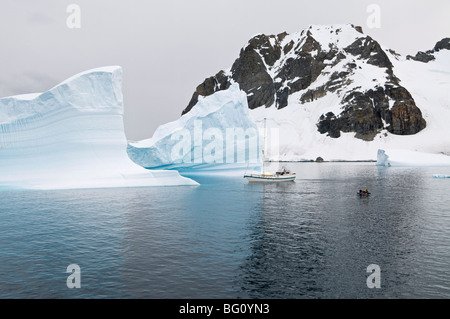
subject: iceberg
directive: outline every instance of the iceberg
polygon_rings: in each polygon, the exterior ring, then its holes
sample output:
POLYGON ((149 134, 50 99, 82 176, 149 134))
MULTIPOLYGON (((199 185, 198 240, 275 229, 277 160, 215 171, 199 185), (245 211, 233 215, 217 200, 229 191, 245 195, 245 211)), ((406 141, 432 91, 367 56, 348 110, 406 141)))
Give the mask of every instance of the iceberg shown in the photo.
POLYGON ((376 166, 391 166, 389 158, 389 156, 387 155, 385 150, 379 149, 377 153, 377 159, 376 166))
POLYGON ((232 84, 227 90, 219 91, 198 101, 191 111, 185 114, 175 121, 159 126, 150 139, 134 142, 129 141, 128 150, 129 157, 136 163, 146 168, 154 168, 175 169, 181 172, 192 171, 199 173, 209 173, 230 175, 239 174, 250 165, 252 170, 259 166, 260 160, 259 129, 250 116, 245 92, 241 91, 238 84, 232 84))
POLYGON ((415 151, 398 149, 393 149, 387 150, 379 149, 377 155, 377 166, 450 166, 450 157, 442 154, 435 154, 415 151))
POLYGON ((15 96, 0 99, 0 188, 55 189, 122 187, 189 185, 198 185, 196 181, 180 176, 177 171, 147 170, 131 161, 127 154, 127 142, 124 131, 123 122, 122 67, 110 66, 87 71, 70 78, 44 93, 15 96))

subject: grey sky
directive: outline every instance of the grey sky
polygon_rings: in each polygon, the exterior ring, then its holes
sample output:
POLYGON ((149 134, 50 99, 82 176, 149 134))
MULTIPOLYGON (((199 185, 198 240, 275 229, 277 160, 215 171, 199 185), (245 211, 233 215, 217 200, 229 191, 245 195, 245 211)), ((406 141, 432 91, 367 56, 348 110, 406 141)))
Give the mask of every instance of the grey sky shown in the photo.
POLYGON ((124 72, 125 130, 128 138, 137 140, 151 137, 157 126, 178 118, 190 99, 195 87, 205 79, 222 69, 228 68, 238 56, 240 48, 256 33, 277 34, 285 31, 289 33, 301 30, 312 24, 351 23, 362 26, 364 31, 385 46, 403 54, 414 54, 418 51, 431 49, 438 40, 450 36, 450 2, 441 0, 434 1, 400 0, 317 0, 313 1, 287 0, 270 1, 266 0, 173 0, 165 1, 131 0, 0 0, 0 97, 11 95, 44 91, 75 74, 93 68, 110 65, 122 65, 124 72), (71 2, 81 6, 81 29, 69 29, 66 25, 67 14, 66 9, 71 2), (373 3, 381 7, 381 28, 368 28, 367 23, 367 6, 373 3))

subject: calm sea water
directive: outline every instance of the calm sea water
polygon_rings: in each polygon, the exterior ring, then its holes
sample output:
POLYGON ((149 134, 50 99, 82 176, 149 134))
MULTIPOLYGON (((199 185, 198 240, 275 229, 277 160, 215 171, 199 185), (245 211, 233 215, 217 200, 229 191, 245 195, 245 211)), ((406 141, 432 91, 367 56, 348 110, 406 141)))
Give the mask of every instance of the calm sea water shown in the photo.
POLYGON ((433 179, 432 173, 450 174, 450 168, 378 168, 372 163, 291 163, 287 166, 297 172, 297 182, 273 184, 248 184, 244 178, 193 176, 202 186, 52 191, 16 191, 0 190, 0 298, 450 298, 450 179, 433 179), (68 289, 66 267, 75 263, 81 267, 81 289, 68 289), (368 289, 366 281, 368 276, 367 267, 372 264, 379 265, 381 288, 368 289), (361 198, 355 194, 361 188, 368 188, 372 194, 369 198, 361 198))

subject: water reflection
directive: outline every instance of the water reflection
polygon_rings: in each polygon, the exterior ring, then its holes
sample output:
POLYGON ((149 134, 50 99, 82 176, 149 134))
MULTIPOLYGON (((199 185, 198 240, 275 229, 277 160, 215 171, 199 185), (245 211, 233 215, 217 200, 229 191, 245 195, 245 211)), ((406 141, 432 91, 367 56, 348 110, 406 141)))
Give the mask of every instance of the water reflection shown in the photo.
POLYGON ((236 179, 201 177, 196 177, 202 186, 191 188, 168 188, 164 191, 166 196, 161 196, 161 191, 153 192, 149 189, 141 189, 141 195, 136 197, 133 206, 129 207, 126 224, 127 231, 124 242, 124 254, 127 259, 123 274, 129 295, 140 298, 236 298, 235 275, 242 261, 248 254, 248 245, 245 240, 246 223, 255 208, 255 204, 261 201, 254 197, 261 194, 243 191, 244 183, 236 183, 236 179))
POLYGON ((308 295, 322 293, 322 287, 318 284, 324 267, 324 244, 318 245, 310 245, 324 240, 318 231, 322 216, 315 206, 311 204, 311 200, 318 191, 314 184, 306 186, 304 182, 298 181, 293 183, 249 184, 249 188, 257 189, 262 193, 263 204, 250 225, 249 233, 252 252, 242 266, 242 289, 252 298, 259 298, 263 296, 270 298, 282 298, 288 296, 292 298, 298 298, 308 295))
POLYGON ((409 297, 418 279, 417 270, 412 269, 416 263, 421 239, 419 212, 424 211, 422 200, 424 177, 415 170, 382 171, 370 164, 329 164, 304 163, 296 165, 295 171, 299 172, 296 183, 258 185, 252 186, 263 194, 263 204, 249 231, 251 238, 251 253, 241 268, 243 289, 252 297, 299 298, 303 297, 324 298, 409 297), (368 290, 366 283, 366 268, 371 264, 377 264, 381 267, 383 290, 368 290), (361 198, 355 194, 362 186, 371 190, 372 196, 368 198, 361 198))
POLYGON ((122 298, 394 298, 415 297, 450 298, 450 211, 450 179, 432 179, 434 173, 450 174, 450 168, 379 168, 371 163, 300 163, 288 165, 298 176, 295 183, 249 184, 244 178, 194 177, 202 184, 198 187, 171 187, 45 192, 3 192, 0 198, 0 257, 1 297, 122 298), (75 291, 67 289, 65 268, 72 263, 80 264, 82 273, 82 289, 75 291), (370 289, 366 287, 367 267, 370 263, 381 266, 381 289, 370 289), (355 193, 362 187, 370 189, 372 196, 362 199, 355 193))

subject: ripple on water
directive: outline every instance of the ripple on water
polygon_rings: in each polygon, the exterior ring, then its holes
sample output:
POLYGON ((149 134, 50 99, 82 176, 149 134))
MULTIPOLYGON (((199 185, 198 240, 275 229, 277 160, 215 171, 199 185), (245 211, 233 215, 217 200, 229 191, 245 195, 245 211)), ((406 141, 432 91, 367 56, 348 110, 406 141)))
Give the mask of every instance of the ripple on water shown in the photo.
POLYGON ((242 178, 195 177, 202 185, 198 187, 177 187, 54 191, 35 191, 1 190, 0 205, 0 279, 0 297, 6 298, 316 298, 450 298, 450 277, 447 270, 450 263, 450 199, 446 195, 450 190, 450 180, 432 179, 432 173, 450 174, 445 168, 379 168, 370 163, 292 163, 291 168, 298 173, 296 182, 279 184, 249 184, 242 178), (76 290, 66 288, 66 267, 73 262, 81 266, 82 289, 76 290), (367 268, 371 264, 380 265, 382 289, 367 289, 367 268), (355 192, 363 187, 369 189, 372 194, 369 198, 359 198, 355 192))

